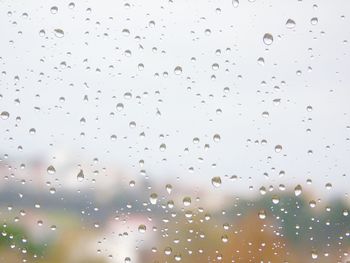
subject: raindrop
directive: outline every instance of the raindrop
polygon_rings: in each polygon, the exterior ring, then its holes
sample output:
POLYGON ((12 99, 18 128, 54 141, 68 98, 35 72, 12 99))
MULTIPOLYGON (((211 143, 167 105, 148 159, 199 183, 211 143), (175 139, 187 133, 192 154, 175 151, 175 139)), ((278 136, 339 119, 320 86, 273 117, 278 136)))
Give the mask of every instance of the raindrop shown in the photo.
POLYGON ((212 69, 216 71, 217 70, 219 69, 219 64, 215 63, 213 64, 212 65, 212 69))
POLYGON ((155 205, 157 202, 158 195, 156 193, 152 193, 150 196, 149 201, 150 199, 151 204, 155 205))
POLYGON ((140 233, 145 233, 146 231, 146 226, 144 224, 140 224, 142 225, 139 225, 138 230, 140 233))
POLYGON ((260 220, 261 218, 262 220, 266 219, 266 214, 265 210, 260 210, 258 214, 260 220))
POLYGON ((222 139, 221 138, 219 134, 215 134, 213 137, 214 142, 218 142, 222 139))
POLYGON ((0 116, 2 120, 4 120, 8 119, 10 115, 7 111, 2 111, 4 112, 1 112, 0 116))
POLYGON ((50 174, 55 174, 56 172, 55 168, 53 168, 55 167, 51 165, 47 167, 47 173, 50 174))
POLYGON ((189 197, 185 197, 184 196, 183 201, 184 206, 190 206, 191 204, 191 198, 189 197))
POLYGON ((282 151, 282 146, 280 145, 276 145, 275 148, 275 152, 278 153, 282 151))
POLYGON ((77 175, 77 179, 80 183, 81 182, 84 180, 84 174, 82 169, 80 169, 79 173, 77 175))
POLYGON ((239 0, 232 0, 232 4, 234 8, 237 8, 239 5, 239 0))
POLYGON ((58 11, 58 7, 56 6, 54 6, 50 8, 51 15, 52 14, 56 14, 58 11))
POLYGON ((294 190, 295 196, 297 196, 301 195, 302 191, 302 189, 301 185, 297 185, 294 190))
POLYGON ((212 178, 211 181, 213 186, 217 188, 221 186, 222 180, 221 182, 221 177, 217 176, 216 176, 212 178))
POLYGON ((278 196, 277 195, 273 195, 275 196, 272 196, 272 200, 273 204, 278 204, 280 200, 278 196))
POLYGON ((266 65, 265 64, 265 61, 263 57, 259 57, 257 60, 258 64, 262 66, 266 65))
POLYGON ((177 76, 178 75, 182 74, 182 67, 178 66, 176 66, 174 70, 174 72, 177 76))
POLYGON ((167 184, 165 187, 168 194, 170 194, 172 190, 172 185, 171 184, 167 184))
POLYGON ((316 17, 312 17, 314 18, 311 18, 310 22, 312 25, 316 25, 318 22, 318 18, 316 17))
POLYGON ((289 29, 293 29, 296 25, 295 21, 291 19, 288 19, 286 22, 286 27, 289 29))
POLYGON ((166 150, 166 145, 164 143, 159 146, 160 151, 162 151, 162 152, 166 150))
POLYGON ((41 29, 39 32, 39 36, 42 37, 44 37, 46 34, 45 30, 41 29))
POLYGON ((54 33, 57 38, 61 38, 64 37, 64 31, 61 29, 56 29, 55 28, 54 33))
POLYGON ((166 255, 170 255, 172 252, 172 251, 171 247, 166 247, 164 250, 164 254, 166 255))
POLYGON ((263 40, 264 44, 269 45, 271 45, 273 42, 273 37, 270 33, 266 33, 265 35, 264 33, 263 40))
POLYGON ((121 111, 125 108, 124 107, 123 103, 118 103, 116 106, 117 111, 121 111))

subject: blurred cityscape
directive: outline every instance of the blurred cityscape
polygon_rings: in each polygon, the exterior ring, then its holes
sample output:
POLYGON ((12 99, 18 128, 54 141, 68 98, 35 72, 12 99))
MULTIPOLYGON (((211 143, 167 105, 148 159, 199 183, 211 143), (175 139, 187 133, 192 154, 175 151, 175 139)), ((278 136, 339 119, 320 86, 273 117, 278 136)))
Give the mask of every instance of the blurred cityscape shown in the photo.
POLYGON ((186 182, 180 182, 159 186, 146 177, 135 177, 117 169, 107 175, 98 174, 98 170, 84 169, 81 163, 81 169, 74 170, 69 163, 54 167, 38 160, 23 164, 4 158, 0 163, 0 198, 1 202, 0 215, 2 219, 0 243, 0 262, 65 262, 69 263, 126 262, 310 262, 350 262, 348 252, 350 247, 349 236, 350 217, 348 213, 349 206, 339 197, 326 202, 321 199, 312 199, 312 194, 303 191, 302 186, 298 186, 292 191, 262 187, 254 198, 244 199, 218 191, 209 191, 205 193, 194 193, 186 182))

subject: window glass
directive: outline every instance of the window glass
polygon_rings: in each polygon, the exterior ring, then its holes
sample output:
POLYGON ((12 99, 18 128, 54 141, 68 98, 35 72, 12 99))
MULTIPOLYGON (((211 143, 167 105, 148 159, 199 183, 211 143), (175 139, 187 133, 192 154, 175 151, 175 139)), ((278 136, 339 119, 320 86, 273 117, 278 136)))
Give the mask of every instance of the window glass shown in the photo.
POLYGON ((0 0, 0 262, 58 263, 165 262, 350 262, 349 170, 350 136, 350 77, 349 72, 350 2, 345 0, 282 1, 272 0, 156 0, 152 1, 130 0, 116 1, 0 0))

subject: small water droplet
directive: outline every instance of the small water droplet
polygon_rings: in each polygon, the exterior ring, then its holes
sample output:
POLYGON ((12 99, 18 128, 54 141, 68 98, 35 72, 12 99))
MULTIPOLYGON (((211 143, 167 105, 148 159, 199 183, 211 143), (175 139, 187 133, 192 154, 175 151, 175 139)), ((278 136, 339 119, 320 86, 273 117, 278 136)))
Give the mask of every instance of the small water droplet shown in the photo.
POLYGON ((138 230, 140 233, 145 233, 146 231, 146 226, 144 224, 140 224, 142 225, 139 225, 138 230))
POLYGON ((214 142, 219 142, 221 140, 221 136, 219 134, 215 134, 213 137, 214 142))
POLYGON ((166 150, 166 143, 165 145, 164 143, 159 146, 160 151, 162 151, 162 152, 166 150))
POLYGON ((53 168, 55 167, 51 165, 47 167, 47 173, 50 174, 55 174, 56 172, 55 168, 53 168))
POLYGON ((151 204, 155 205, 157 203, 158 195, 156 193, 152 193, 150 196, 149 201, 150 199, 151 204))
POLYGON ((318 22, 318 18, 317 17, 313 17, 313 19, 312 17, 310 21, 311 25, 316 25, 318 22))
POLYGON ((183 201, 184 206, 190 206, 191 204, 191 198, 189 197, 185 197, 184 196, 183 201))
POLYGON ((239 0, 232 0, 232 4, 234 8, 237 8, 239 5, 239 0))
POLYGON ((282 146, 280 145, 276 145, 275 148, 275 152, 278 153, 282 151, 282 146))
POLYGON ((170 194, 172 190, 172 185, 170 184, 166 184, 165 188, 166 188, 167 193, 170 194))
POLYGON ((217 176, 216 176, 212 178, 211 181, 213 186, 217 188, 221 186, 222 180, 221 182, 221 177, 217 176))
POLYGON ((295 196, 297 196, 301 195, 302 191, 302 186, 301 185, 297 185, 294 190, 295 196))
POLYGON ((64 37, 64 31, 61 29, 56 29, 55 28, 54 33, 57 38, 61 38, 64 37))
POLYGON ((293 29, 296 25, 295 21, 291 19, 288 19, 286 22, 286 27, 289 29, 293 29))
POLYGON ((182 67, 178 66, 176 66, 174 70, 174 72, 177 76, 178 75, 182 74, 182 67))
POLYGON ((51 15, 52 14, 56 14, 58 11, 58 7, 56 6, 54 6, 50 8, 51 15))
POLYGON ((81 182, 84 180, 84 174, 82 169, 80 169, 79 173, 77 175, 77 179, 80 183, 81 182))
POLYGON ((260 210, 258 214, 260 220, 261 218, 262 220, 266 219, 266 214, 265 210, 260 210))

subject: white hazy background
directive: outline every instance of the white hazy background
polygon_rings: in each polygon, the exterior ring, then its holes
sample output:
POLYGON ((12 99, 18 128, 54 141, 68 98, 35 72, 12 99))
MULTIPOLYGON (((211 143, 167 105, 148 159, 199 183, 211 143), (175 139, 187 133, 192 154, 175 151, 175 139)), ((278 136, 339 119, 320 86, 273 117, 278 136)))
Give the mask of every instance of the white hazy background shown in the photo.
POLYGON ((132 174, 138 174, 141 168, 157 183, 162 184, 173 181, 199 189, 212 188, 211 181, 212 176, 222 176, 222 190, 235 195, 256 194, 260 186, 286 184, 291 190, 298 184, 321 195, 346 195, 348 190, 350 137, 349 70, 350 2, 345 0, 327 1, 253 1, 241 0, 237 8, 229 1, 157 1, 74 1, 75 7, 69 8, 69 1, 12 1, 0 1, 0 112, 7 111, 11 116, 7 119, 0 119, 0 157, 26 163, 37 158, 55 166, 58 173, 62 164, 69 162, 75 167, 96 157, 106 169, 113 166, 122 167, 132 174), (266 46, 262 41, 265 33, 273 34, 274 42, 266 46), (296 24, 291 30, 285 26, 288 19, 293 19, 296 24), (62 29, 65 35, 60 38, 55 35, 54 29, 62 29), (175 75, 174 68, 182 66, 182 74, 175 75), (116 108, 117 103, 123 103, 124 109, 120 112, 116 108), (59 11, 54 15, 49 9, 55 5, 59 11), (274 149, 277 144, 284 148, 277 154, 274 149), (220 142, 212 141, 215 134, 220 134, 220 142), (310 21, 315 16, 319 22, 313 26, 310 21), (219 64, 219 70, 212 70, 213 63, 219 64), (325 183, 332 183, 332 189, 326 190, 325 183), (258 63, 258 57, 264 58, 264 66, 258 63), (163 142, 166 146, 165 152, 159 149, 163 142), (229 180, 231 175, 237 175, 238 180, 229 180), (306 179, 312 179, 312 185, 306 185, 306 179), (130 34, 125 36, 122 29, 128 29, 130 34), (270 112, 267 118, 262 117, 264 111, 270 112), (130 100, 124 96, 127 92, 132 94, 130 100), (35 134, 28 133, 31 128, 37 129, 35 134), (135 122, 137 127, 131 128, 129 122, 135 122), (45 36, 40 36, 39 30, 45 30, 45 36), (193 138, 199 138, 199 143, 193 144, 193 138), (110 138, 114 133, 118 138, 114 141, 110 138), (285 171, 284 177, 278 176, 281 170, 285 171), (140 167, 139 160, 144 160, 144 166, 140 167), (85 118, 87 123, 81 124, 81 118, 85 118), (138 66, 141 62, 144 66, 142 71, 138 66), (128 49, 132 56, 125 56, 128 49), (277 106, 274 99, 281 99, 277 106), (312 111, 305 110, 310 104, 312 111), (226 86, 230 92, 223 92, 226 86))

